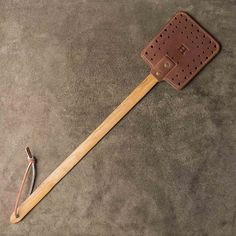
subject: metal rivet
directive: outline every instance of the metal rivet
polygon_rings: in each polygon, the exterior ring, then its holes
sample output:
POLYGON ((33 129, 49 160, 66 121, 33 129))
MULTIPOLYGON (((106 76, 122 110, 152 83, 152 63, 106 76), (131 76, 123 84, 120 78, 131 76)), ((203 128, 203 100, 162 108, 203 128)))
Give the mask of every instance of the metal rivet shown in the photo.
POLYGON ((169 68, 170 67, 170 63, 168 62, 167 61, 164 65, 165 68, 169 68))

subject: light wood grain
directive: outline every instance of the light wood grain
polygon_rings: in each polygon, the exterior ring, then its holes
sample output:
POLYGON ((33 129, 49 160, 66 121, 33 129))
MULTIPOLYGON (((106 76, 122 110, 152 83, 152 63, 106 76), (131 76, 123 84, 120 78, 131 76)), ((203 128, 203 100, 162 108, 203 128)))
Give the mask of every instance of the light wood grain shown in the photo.
POLYGON ((18 208, 19 217, 17 219, 14 214, 11 215, 10 220, 11 223, 16 223, 20 221, 41 201, 52 189, 82 158, 112 129, 142 98, 147 94, 158 81, 154 76, 150 74, 142 81, 124 101, 108 116, 98 128, 94 130, 84 142, 80 144, 77 149, 60 164, 39 186, 18 208))

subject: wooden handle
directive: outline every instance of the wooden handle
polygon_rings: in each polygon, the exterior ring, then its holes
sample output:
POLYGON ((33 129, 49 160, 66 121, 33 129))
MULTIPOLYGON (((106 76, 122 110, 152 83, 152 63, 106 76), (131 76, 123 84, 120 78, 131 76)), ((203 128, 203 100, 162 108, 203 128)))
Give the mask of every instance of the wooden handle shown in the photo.
POLYGON ((23 219, 52 189, 82 158, 112 129, 142 98, 147 94, 158 81, 153 75, 149 74, 144 81, 140 83, 128 97, 109 115, 97 129, 93 131, 87 139, 76 148, 74 152, 69 156, 50 174, 28 198, 19 206, 18 211, 19 216, 16 219, 15 214, 11 214, 10 221, 12 223, 17 223, 23 219))

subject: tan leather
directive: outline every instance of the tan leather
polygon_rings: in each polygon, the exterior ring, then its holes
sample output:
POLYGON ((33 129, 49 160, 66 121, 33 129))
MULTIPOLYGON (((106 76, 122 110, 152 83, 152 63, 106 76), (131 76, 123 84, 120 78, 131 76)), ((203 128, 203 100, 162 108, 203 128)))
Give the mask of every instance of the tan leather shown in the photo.
POLYGON ((151 68, 151 73, 158 79, 162 79, 166 81, 178 90, 182 89, 215 55, 219 52, 220 48, 219 43, 185 12, 179 12, 173 17, 167 23, 150 43, 142 51, 141 56, 151 68), (170 67, 166 67, 166 63, 171 63, 170 67))

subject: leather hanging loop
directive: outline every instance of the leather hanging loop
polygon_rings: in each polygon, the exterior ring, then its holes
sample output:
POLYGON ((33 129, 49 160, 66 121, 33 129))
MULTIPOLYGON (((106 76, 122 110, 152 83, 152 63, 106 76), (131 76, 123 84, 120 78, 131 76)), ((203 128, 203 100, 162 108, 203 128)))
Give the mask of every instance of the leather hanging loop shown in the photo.
POLYGON ((20 186, 17 196, 14 209, 14 213, 16 218, 20 217, 19 216, 18 208, 20 199, 28 176, 31 168, 32 170, 32 175, 30 187, 28 195, 30 195, 33 191, 34 186, 36 177, 36 159, 32 154, 29 147, 25 147, 27 148, 25 149, 27 154, 28 165, 26 169, 20 186))

